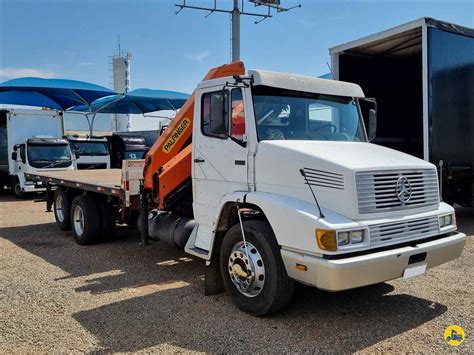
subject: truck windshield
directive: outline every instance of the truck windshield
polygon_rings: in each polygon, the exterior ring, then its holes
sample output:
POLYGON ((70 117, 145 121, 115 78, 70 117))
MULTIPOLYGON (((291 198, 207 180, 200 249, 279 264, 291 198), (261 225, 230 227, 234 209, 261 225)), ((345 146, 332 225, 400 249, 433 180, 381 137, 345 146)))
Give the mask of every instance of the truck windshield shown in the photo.
POLYGON ((358 105, 357 99, 350 97, 345 97, 299 92, 256 86, 253 90, 253 100, 258 136, 259 140, 308 140, 331 141, 350 141, 363 142, 367 140, 358 105))
POLYGON ((33 144, 29 144, 27 152, 28 160, 31 166, 40 168, 48 166, 53 162, 57 167, 61 166, 69 166, 71 163, 71 153, 69 145, 65 144, 43 144, 39 145, 33 144))
POLYGON ((108 148, 106 142, 97 142, 77 141, 70 141, 70 146, 73 151, 78 151, 80 156, 105 156, 109 154, 108 148))

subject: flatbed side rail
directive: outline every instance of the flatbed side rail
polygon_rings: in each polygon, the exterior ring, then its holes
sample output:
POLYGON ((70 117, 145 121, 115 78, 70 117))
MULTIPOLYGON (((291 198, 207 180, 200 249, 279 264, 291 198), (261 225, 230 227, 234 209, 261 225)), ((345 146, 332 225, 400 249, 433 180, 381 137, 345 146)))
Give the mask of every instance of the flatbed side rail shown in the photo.
POLYGON ((58 177, 55 177, 32 173, 25 173, 26 178, 32 181, 40 181, 46 184, 54 186, 63 186, 96 193, 103 194, 109 196, 115 196, 122 199, 125 197, 123 189, 119 186, 115 187, 107 186, 103 186, 95 184, 82 181, 78 181, 70 180, 58 177))

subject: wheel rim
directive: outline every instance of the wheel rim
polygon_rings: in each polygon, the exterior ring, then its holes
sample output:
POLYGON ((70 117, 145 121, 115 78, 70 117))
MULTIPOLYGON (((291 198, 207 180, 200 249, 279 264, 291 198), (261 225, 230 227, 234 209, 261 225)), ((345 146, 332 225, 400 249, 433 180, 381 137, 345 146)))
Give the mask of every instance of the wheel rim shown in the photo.
POLYGON ((74 228, 76 235, 80 236, 83 234, 84 230, 84 214, 82 209, 81 206, 75 206, 73 214, 74 228))
POLYGON ((16 194, 17 195, 21 195, 22 193, 22 191, 21 186, 19 182, 15 183, 14 189, 16 194))
POLYGON ((55 208, 57 219, 61 222, 65 221, 64 220, 64 200, 62 196, 60 195, 58 195, 55 202, 55 208))
POLYGON ((265 269, 262 256, 256 247, 247 241, 247 247, 246 249, 243 241, 242 241, 234 246, 228 260, 228 271, 231 280, 236 287, 238 291, 247 297, 255 297, 262 291, 265 281, 265 269))

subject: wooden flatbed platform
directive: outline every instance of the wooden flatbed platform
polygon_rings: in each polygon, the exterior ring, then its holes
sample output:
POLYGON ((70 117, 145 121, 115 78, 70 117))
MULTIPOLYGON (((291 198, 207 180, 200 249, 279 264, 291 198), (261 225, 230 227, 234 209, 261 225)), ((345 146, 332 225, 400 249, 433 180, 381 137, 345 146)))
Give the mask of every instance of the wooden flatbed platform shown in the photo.
POLYGON ((32 174, 32 173, 25 174, 28 179, 56 186, 64 186, 108 195, 121 196, 122 194, 121 181, 121 169, 97 169, 95 170, 83 170, 61 171, 44 172, 32 174))

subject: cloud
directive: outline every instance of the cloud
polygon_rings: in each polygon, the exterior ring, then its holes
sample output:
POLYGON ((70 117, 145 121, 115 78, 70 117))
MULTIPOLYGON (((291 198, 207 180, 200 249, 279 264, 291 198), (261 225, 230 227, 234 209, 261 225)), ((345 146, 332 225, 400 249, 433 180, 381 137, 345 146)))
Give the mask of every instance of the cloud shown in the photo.
POLYGON ((20 77, 32 77, 51 78, 57 76, 56 72, 42 70, 34 68, 10 68, 0 68, 0 77, 7 79, 12 79, 20 77))
POLYGON ((203 60, 210 56, 210 52, 207 50, 205 50, 196 54, 187 54, 185 55, 188 59, 199 62, 203 62, 203 60))

